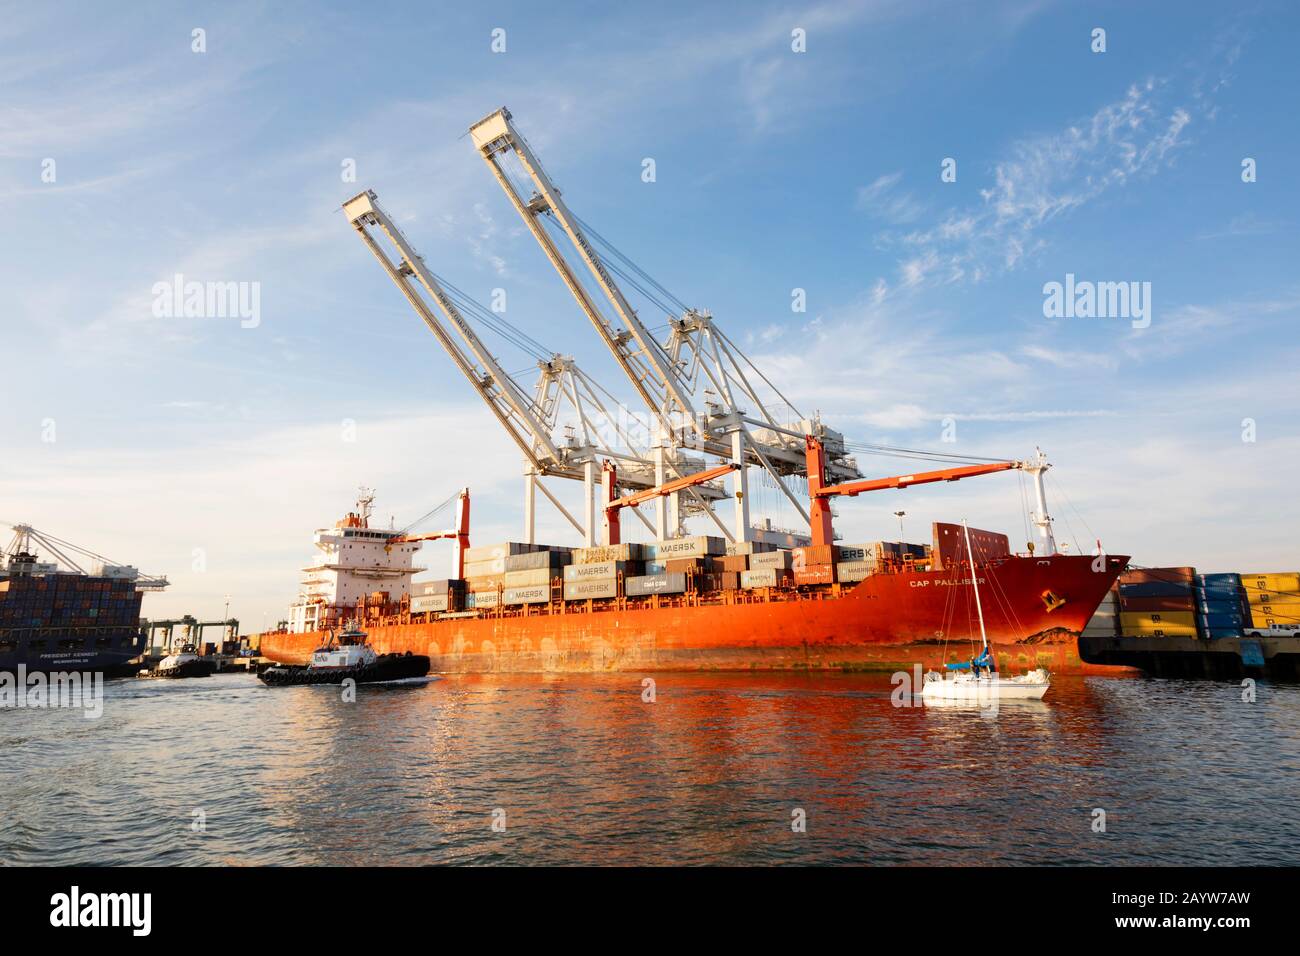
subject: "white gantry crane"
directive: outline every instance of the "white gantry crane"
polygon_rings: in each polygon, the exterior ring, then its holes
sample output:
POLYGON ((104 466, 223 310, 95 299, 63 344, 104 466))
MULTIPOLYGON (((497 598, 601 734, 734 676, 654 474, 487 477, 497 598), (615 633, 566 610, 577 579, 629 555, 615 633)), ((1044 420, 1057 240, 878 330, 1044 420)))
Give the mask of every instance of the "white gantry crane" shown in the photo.
POLYGON ((134 566, 120 564, 102 555, 24 524, 8 525, 15 533, 7 548, 0 552, 0 571, 29 569, 54 570, 60 564, 68 571, 84 575, 122 578, 133 581, 137 589, 143 591, 161 591, 170 586, 166 576, 141 574, 134 566), (40 551, 56 560, 51 564, 43 564, 35 560, 40 551))
MULTIPOLYGON (((687 449, 733 462, 734 535, 724 527, 727 537, 743 541, 762 535, 750 523, 747 469, 763 468, 805 522, 810 517, 803 501, 786 487, 785 476, 807 476, 805 438, 812 434, 826 450, 827 481, 845 481, 861 476, 840 435, 814 419, 804 418, 722 331, 708 312, 687 307, 570 211, 527 142, 514 126, 510 112, 503 107, 470 127, 470 138, 507 196, 650 411, 657 426, 653 459, 669 458, 687 449), (616 276, 665 313, 669 328, 666 343, 655 339, 625 295, 616 276), (778 421, 771 403, 781 404, 789 413, 785 421, 778 421), (773 397, 765 401, 758 386, 768 387, 773 397), (594 291, 583 280, 584 271, 595 286, 594 291), (519 181, 514 168, 523 170, 519 181)), ((680 525, 676 495, 658 498, 655 531, 662 538, 680 525)))
MULTIPOLYGON (((521 451, 525 461, 525 540, 532 543, 535 533, 535 494, 539 489, 590 545, 596 544, 596 531, 602 520, 597 498, 603 462, 616 462, 619 486, 631 493, 663 484, 666 477, 680 477, 701 467, 703 461, 680 454, 650 456, 646 450, 638 447, 626 423, 610 410, 611 395, 579 368, 572 358, 548 350, 435 275, 380 206, 374 191, 366 190, 342 205, 345 216, 521 451), (466 313, 515 341, 538 361, 539 379, 531 395, 505 370, 480 337, 466 313), (549 476, 578 480, 584 483, 584 515, 579 521, 540 480, 549 476)), ((725 490, 711 483, 691 487, 693 509, 712 514, 708 503, 726 495, 725 490)), ((634 510, 646 527, 655 532, 645 517, 634 510)))

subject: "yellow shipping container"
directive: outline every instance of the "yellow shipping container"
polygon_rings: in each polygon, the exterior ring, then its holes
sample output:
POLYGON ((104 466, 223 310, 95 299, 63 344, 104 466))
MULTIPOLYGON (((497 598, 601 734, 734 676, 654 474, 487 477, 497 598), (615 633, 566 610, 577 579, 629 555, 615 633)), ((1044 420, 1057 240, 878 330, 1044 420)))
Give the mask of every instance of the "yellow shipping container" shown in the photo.
POLYGON ((1300 606, 1290 607, 1280 607, 1272 605, 1251 607, 1251 624, 1256 627, 1280 626, 1285 627, 1300 626, 1300 606))
POLYGON ((1241 573, 1242 584, 1249 590, 1254 589, 1289 592, 1295 593, 1300 592, 1300 572, 1279 572, 1275 573, 1241 573))
POLYGON ((1281 604, 1300 605, 1300 593, 1294 593, 1247 588, 1247 595, 1248 603, 1253 606, 1268 604, 1281 604))
POLYGON ((1175 611, 1171 612, 1120 612, 1120 629, 1122 634, 1136 636, 1197 637, 1197 631, 1194 612, 1175 611))

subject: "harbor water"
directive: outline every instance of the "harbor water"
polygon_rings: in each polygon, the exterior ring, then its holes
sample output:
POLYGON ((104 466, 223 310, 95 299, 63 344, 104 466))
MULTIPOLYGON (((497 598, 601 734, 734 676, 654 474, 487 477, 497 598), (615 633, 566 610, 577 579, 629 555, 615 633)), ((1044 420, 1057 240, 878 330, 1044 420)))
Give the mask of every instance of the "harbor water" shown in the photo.
POLYGON ((108 681, 102 716, 90 720, 77 710, 0 709, 0 864, 256 865, 261 864, 1085 864, 1300 864, 1300 686, 1260 682, 1248 702, 1239 683, 1061 676, 1044 702, 1003 702, 994 715, 971 707, 896 706, 889 674, 659 674, 650 695, 640 675, 451 677, 424 684, 360 688, 350 703, 338 687, 267 688, 251 676, 230 674, 182 681, 108 681))

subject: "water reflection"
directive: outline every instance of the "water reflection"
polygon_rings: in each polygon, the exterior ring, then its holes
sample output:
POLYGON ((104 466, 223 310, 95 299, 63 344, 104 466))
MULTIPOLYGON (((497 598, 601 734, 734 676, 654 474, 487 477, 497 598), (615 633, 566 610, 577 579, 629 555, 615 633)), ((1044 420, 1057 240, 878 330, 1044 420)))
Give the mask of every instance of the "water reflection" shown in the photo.
POLYGON ((999 701, 995 715, 970 704, 895 706, 888 675, 754 674, 656 674, 655 702, 644 701, 640 675, 451 677, 426 685, 360 689, 355 704, 330 687, 267 688, 244 676, 219 676, 203 681, 110 683, 104 718, 94 722, 66 712, 0 713, 0 811, 10 823, 0 835, 0 856, 17 862, 254 863, 752 863, 797 862, 946 863, 1297 862, 1295 794, 1300 688, 1262 685, 1257 703, 1243 704, 1236 684, 1059 677, 1044 701, 999 701), (1108 833, 1093 833, 1091 813, 1107 809, 1108 833), (193 810, 205 810, 206 829, 191 828, 193 810), (793 832, 790 822, 802 812, 807 832, 793 832))

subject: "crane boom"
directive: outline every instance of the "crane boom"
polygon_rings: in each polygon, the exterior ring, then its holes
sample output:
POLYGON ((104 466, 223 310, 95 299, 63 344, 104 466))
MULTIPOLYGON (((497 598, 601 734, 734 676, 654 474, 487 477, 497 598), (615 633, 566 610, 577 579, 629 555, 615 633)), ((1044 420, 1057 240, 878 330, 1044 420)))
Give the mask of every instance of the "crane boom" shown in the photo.
MULTIPOLYGON (((600 397, 608 394, 567 356, 554 354, 538 361, 539 378, 532 397, 503 369, 449 293, 459 291, 435 277, 395 223, 382 209, 373 190, 367 190, 345 203, 342 209, 359 235, 522 452, 526 460, 525 538, 532 542, 534 491, 541 490, 580 533, 592 544, 596 520, 595 489, 600 458, 613 458, 621 462, 620 482, 629 488, 653 487, 665 468, 673 474, 684 474, 695 462, 676 452, 656 461, 631 438, 630 424, 615 414, 600 397), (536 480, 544 475, 584 481, 586 489, 585 514, 580 522, 536 480), (564 409, 572 413, 571 434, 561 441, 554 437, 564 409)), ((692 505, 707 510, 708 500, 722 496, 717 489, 707 488, 692 496, 692 505)))
MULTIPOLYGON (((832 450, 827 466, 836 479, 860 478, 855 461, 844 450, 842 437, 812 419, 804 419, 745 355, 723 334, 707 311, 690 309, 650 279, 650 283, 683 308, 680 315, 668 313, 669 335, 663 345, 653 338, 613 276, 614 271, 645 296, 647 291, 631 276, 596 251, 593 238, 630 269, 648 279, 638 267, 572 214, 526 140, 513 124, 511 112, 503 107, 473 125, 469 130, 472 141, 510 201, 659 424, 659 444, 696 450, 735 462, 733 496, 736 506, 736 535, 743 541, 751 536, 746 467, 764 468, 800 515, 808 519, 801 500, 789 490, 782 478, 804 474, 803 433, 812 432, 832 450), (798 431, 778 423, 756 385, 767 385, 798 421, 798 431), (545 226, 548 215, 566 236, 582 265, 571 263, 545 226), (618 320, 609 318, 578 276, 584 265, 618 320), (512 155, 535 190, 528 198, 502 165, 512 155)), ((658 509, 661 537, 664 523, 662 502, 658 509)))
POLYGON ((505 193, 646 404, 666 432, 671 432, 682 423, 672 419, 673 407, 703 439, 703 427, 695 413, 692 397, 679 381, 662 346, 649 333, 594 250, 524 138, 514 128, 509 110, 502 108, 470 127, 470 137, 505 193), (579 256, 618 315, 625 328, 618 328, 597 306, 543 226, 541 216, 550 213, 569 238, 579 256), (534 185, 537 194, 525 201, 500 165, 498 155, 513 151, 534 185))
MULTIPOLYGON (((343 211, 363 240, 499 421, 533 467, 543 474, 563 473, 568 470, 544 423, 537 416, 534 403, 502 368, 391 219, 379 205, 374 190, 367 190, 343 204, 343 211), (396 261, 386 252, 373 232, 377 228, 386 236, 399 253, 396 261), (423 288, 434 303, 433 308, 418 287, 423 288)), ((582 477, 576 472, 570 477, 582 477)))

